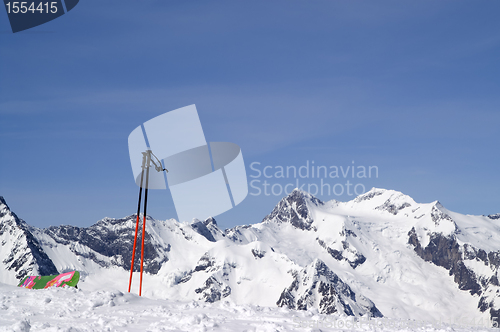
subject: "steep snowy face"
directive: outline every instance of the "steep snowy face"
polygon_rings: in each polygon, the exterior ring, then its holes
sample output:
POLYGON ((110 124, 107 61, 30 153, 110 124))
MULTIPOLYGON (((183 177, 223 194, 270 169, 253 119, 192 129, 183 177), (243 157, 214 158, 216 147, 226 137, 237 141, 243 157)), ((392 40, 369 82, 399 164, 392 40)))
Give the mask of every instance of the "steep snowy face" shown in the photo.
POLYGON ((346 229, 346 220, 344 216, 333 215, 329 213, 323 202, 309 194, 296 189, 281 200, 269 215, 265 217, 261 223, 243 226, 237 226, 225 232, 227 239, 235 243, 242 245, 257 242, 261 242, 272 247, 275 251, 283 254, 294 263, 302 267, 311 263, 317 256, 318 251, 332 257, 337 260, 350 260, 354 264, 360 264, 354 262, 357 251, 347 242, 347 237, 356 235, 350 230, 346 229), (348 250, 352 254, 347 254, 348 250))
POLYGON ((294 265, 286 256, 277 252, 267 244, 259 241, 255 241, 245 244, 236 243, 224 238, 216 242, 201 243, 197 250, 191 250, 171 255, 172 259, 166 263, 159 273, 168 283, 170 287, 163 290, 163 296, 170 298, 194 299, 209 302, 215 302, 228 297, 236 303, 245 304, 249 303, 268 306, 274 306, 281 292, 292 279, 287 273, 294 265), (182 264, 175 261, 179 256, 183 258, 182 264), (204 248, 206 252, 200 252, 199 248, 204 248))
POLYGON ((500 302, 499 298, 500 288, 498 270, 500 266, 500 247, 498 242, 500 233, 500 220, 495 218, 480 216, 465 216, 446 210, 440 203, 435 203, 431 208, 430 218, 436 227, 425 227, 418 223, 408 232, 408 242, 421 259, 447 269, 460 290, 466 291, 478 298, 477 307, 482 312, 487 312, 491 320, 500 321, 500 302))
MULTIPOLYGON (((121 219, 106 218, 87 228, 82 228, 71 226, 61 226, 40 230, 34 229, 34 235, 39 239, 42 246, 59 270, 63 271, 76 269, 84 272, 84 275, 99 271, 104 268, 121 268, 125 270, 130 270, 137 216, 132 215, 121 219)), ((215 220, 211 219, 204 222, 196 221, 190 224, 178 222, 174 220, 158 221, 148 216, 146 222, 146 234, 144 240, 144 271, 151 274, 157 274, 171 258, 178 268, 188 265, 196 259, 220 238, 224 238, 224 233, 218 229, 215 220), (186 251, 192 254, 186 256, 186 251)), ((141 215, 135 254, 134 271, 140 271, 140 265, 143 217, 141 215)))
POLYGON ((189 225, 196 231, 196 232, 205 237, 208 241, 214 242, 220 240, 226 236, 224 232, 219 229, 216 220, 212 217, 211 217, 204 221, 196 221, 189 225))
POLYGON ((470 300, 479 311, 488 314, 489 318, 496 321, 500 321, 500 301, 498 295, 500 291, 498 271, 500 264, 500 221, 498 215, 482 216, 466 216, 449 211, 437 201, 427 204, 417 204, 410 197, 394 191, 375 188, 347 203, 343 203, 344 211, 366 217, 374 210, 379 211, 387 215, 384 219, 393 220, 392 224, 387 224, 386 230, 392 229, 401 238, 406 238, 407 243, 419 257, 425 261, 446 269, 460 290, 468 292, 472 296, 470 300), (388 214, 395 215, 391 218, 388 214))
POLYGON ((374 210, 387 212, 393 215, 404 214, 418 207, 418 204, 410 197, 398 191, 373 188, 370 191, 357 197, 353 200, 343 204, 348 207, 355 210, 374 210))
POLYGON ((263 223, 288 223, 301 230, 311 230, 313 219, 310 213, 310 206, 320 206, 324 204, 323 202, 308 193, 295 189, 294 191, 280 201, 270 214, 264 218, 263 223))
MULTIPOLYGON (((122 219, 116 219, 106 218, 87 228, 82 228, 71 226, 65 226, 51 227, 42 231, 38 230, 36 234, 51 257, 62 270, 76 269, 94 269, 98 266, 105 268, 115 266, 129 270, 131 261, 135 230, 136 216, 132 215, 122 219)), ((154 274, 158 272, 162 264, 168 260, 167 255, 170 247, 159 239, 153 237, 155 233, 153 230, 156 223, 152 218, 148 217, 146 224, 154 224, 148 227, 149 232, 146 231, 144 251, 144 271, 154 274)), ((136 257, 141 257, 141 250, 142 232, 139 232, 137 243, 136 257)), ((135 272, 140 269, 140 260, 136 258, 134 268, 135 272)))
POLYGON ((382 315, 373 302, 361 295, 357 294, 333 272, 328 267, 325 263, 317 258, 314 262, 307 266, 299 272, 295 272, 293 281, 290 286, 283 291, 277 303, 280 307, 285 306, 291 309, 305 310, 313 308, 317 309, 319 313, 330 314, 341 312, 346 315, 351 316, 382 317, 382 315))
POLYGON ((26 223, 18 218, 9 208, 3 197, 0 196, 0 282, 11 283, 15 283, 29 274, 42 275, 49 275, 58 273, 57 269, 44 251, 40 245, 38 240, 34 237, 26 223))
POLYGON ((434 233, 440 233, 450 235, 458 231, 458 227, 454 219, 449 215, 449 211, 446 209, 437 201, 427 204, 421 204, 417 203, 410 197, 398 191, 374 188, 369 191, 348 202, 336 204, 342 208, 335 211, 339 212, 342 211, 353 215, 364 216, 381 216, 388 220, 392 220, 400 224, 411 224, 415 226, 417 230, 422 228, 427 234, 434 233))

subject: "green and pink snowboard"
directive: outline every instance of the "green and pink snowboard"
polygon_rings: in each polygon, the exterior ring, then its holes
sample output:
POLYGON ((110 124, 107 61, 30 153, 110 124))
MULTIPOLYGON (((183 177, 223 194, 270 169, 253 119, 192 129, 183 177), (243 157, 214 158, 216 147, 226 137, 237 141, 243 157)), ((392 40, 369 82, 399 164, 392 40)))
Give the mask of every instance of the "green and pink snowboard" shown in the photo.
POLYGON ((77 271, 71 271, 63 274, 47 276, 27 276, 19 283, 18 287, 22 287, 30 289, 45 289, 51 287, 63 287, 67 286, 76 287, 80 277, 80 273, 77 271))

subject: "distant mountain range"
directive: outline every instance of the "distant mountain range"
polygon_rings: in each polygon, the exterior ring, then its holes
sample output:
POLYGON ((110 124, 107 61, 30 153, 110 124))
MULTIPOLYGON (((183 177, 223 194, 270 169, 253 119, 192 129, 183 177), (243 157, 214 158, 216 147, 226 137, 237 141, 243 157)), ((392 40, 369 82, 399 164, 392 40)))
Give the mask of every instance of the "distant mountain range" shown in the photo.
MULTIPOLYGON (((500 317, 500 285, 498 277, 500 262, 500 214, 485 216, 464 215, 447 210, 438 202, 420 204, 400 192, 375 188, 349 202, 323 202, 308 193, 296 190, 285 197, 261 223, 220 230, 213 218, 181 224, 175 220, 159 221, 148 216, 144 266, 150 280, 155 280, 154 294, 180 300, 197 300, 212 302, 229 299, 237 303, 287 307, 298 310, 312 310, 327 314, 338 312, 349 316, 386 317, 452 322, 458 319, 499 321, 500 317)), ((129 271, 136 216, 132 215, 122 219, 106 218, 87 228, 63 226, 40 229, 29 226, 9 209, 4 199, 0 197, 0 282, 13 284, 28 274, 53 274, 75 269, 81 271, 85 283, 85 276, 99 275, 106 279, 106 271, 129 271)), ((134 270, 140 268, 137 260, 134 270)))

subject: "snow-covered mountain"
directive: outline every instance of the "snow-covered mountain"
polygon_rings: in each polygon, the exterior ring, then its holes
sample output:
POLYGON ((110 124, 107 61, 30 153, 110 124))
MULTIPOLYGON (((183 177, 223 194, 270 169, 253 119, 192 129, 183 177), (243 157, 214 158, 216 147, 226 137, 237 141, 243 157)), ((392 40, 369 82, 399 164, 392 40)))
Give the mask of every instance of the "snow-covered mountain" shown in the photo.
MULTIPOLYGON (((269 215, 260 223, 220 230, 213 218, 182 224, 174 220, 160 221, 148 217, 145 254, 145 280, 143 294, 151 297, 212 302, 228 299, 237 304, 285 307, 300 310, 315 310, 323 314, 339 313, 356 316, 445 321, 465 318, 472 320, 498 320, 500 316, 498 269, 500 265, 500 215, 480 216, 463 215, 447 210, 438 202, 420 204, 400 192, 375 188, 349 202, 323 202, 307 193, 297 190, 282 199, 269 215)), ((0 211, 0 280, 11 283, 28 273, 44 274, 75 269, 83 272, 82 288, 87 283, 114 283, 125 290, 127 286, 136 216, 132 215, 122 219, 104 219, 89 228, 64 226, 41 229, 29 227, 15 216, 1 198, 0 211)))
POLYGON ((25 277, 28 273, 40 275, 48 275, 58 273, 56 268, 41 246, 37 238, 33 236, 28 225, 9 209, 3 197, 0 196, 0 240, 1 244, 0 251, 0 282, 9 283, 14 283, 19 279, 25 277))

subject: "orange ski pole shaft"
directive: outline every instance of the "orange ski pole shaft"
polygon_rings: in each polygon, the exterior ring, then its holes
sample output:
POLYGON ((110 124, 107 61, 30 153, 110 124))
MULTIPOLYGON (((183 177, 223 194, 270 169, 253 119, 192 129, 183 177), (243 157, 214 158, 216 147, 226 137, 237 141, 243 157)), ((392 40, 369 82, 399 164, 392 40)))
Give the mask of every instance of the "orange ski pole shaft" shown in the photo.
MULTIPOLYGON (((138 233, 139 223, 139 215, 140 211, 138 211, 137 216, 134 241, 133 247, 131 264, 130 271, 130 275, 128 291, 130 294, 131 288, 132 278, 133 274, 136 246, 138 233)), ((142 192, 142 187, 141 189, 141 194, 142 192)), ((140 203, 140 198, 139 201, 140 203)))
POLYGON ((137 212, 136 224, 134 240, 131 263, 130 271, 130 275, 128 291, 129 293, 131 290, 131 286, 133 273, 135 258, 136 247, 138 232, 140 217, 141 198, 142 194, 142 189, 144 172, 144 168, 146 160, 146 156, 144 156, 143 159, 140 187, 137 212))

